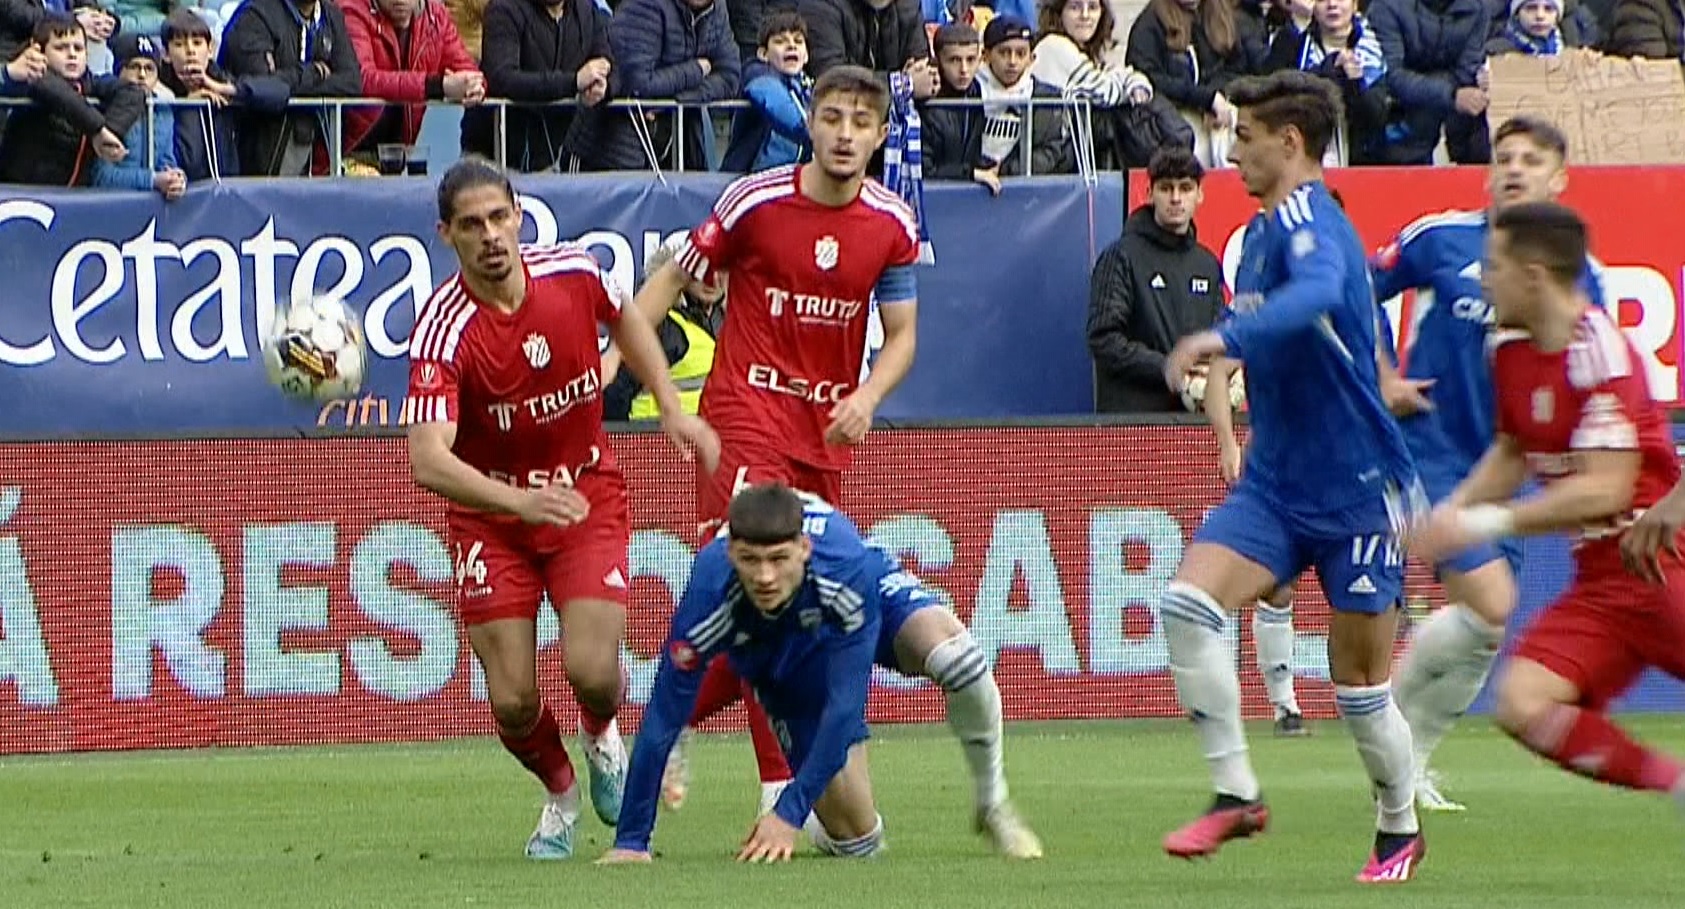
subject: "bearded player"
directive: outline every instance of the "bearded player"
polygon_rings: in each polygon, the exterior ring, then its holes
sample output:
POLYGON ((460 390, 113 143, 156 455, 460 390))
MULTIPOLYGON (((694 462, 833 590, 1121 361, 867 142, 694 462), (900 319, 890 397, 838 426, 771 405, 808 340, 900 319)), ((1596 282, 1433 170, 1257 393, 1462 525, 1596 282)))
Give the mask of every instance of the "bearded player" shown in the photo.
MULTIPOLYGON (((754 483, 781 482, 834 503, 841 500, 842 472, 852 461, 849 447, 863 441, 879 403, 905 377, 914 357, 918 236, 914 214, 895 194, 865 176, 868 161, 886 139, 889 94, 875 76, 860 67, 842 66, 828 70, 815 86, 809 126, 815 157, 811 164, 774 169, 738 180, 725 190, 708 219, 693 231, 673 263, 647 280, 636 304, 646 317, 658 321, 677 300, 686 282, 727 271, 729 305, 715 363, 702 393, 701 414, 721 433, 722 455, 719 469, 698 474, 698 518, 704 535, 724 518, 734 491, 754 483), (876 297, 885 339, 867 379, 861 382, 870 302, 876 297)), ((976 786, 977 826, 1009 857, 1038 857, 1042 846, 1011 808, 1002 769, 1000 694, 991 675, 975 686, 950 670, 982 657, 982 651, 952 613, 925 609, 903 626, 895 642, 901 665, 937 681, 947 694, 949 723, 963 743, 976 786)), ((762 814, 771 809, 791 772, 763 713, 748 694, 752 732, 762 776, 762 814)), ((724 659, 711 664, 690 722, 692 726, 746 693, 724 659)), ((667 794, 670 805, 683 790, 683 754, 676 750, 667 794)))
POLYGON ((1554 203, 1529 203, 1506 208, 1493 219, 1482 278, 1501 327, 1492 365, 1497 395, 1497 436, 1476 469, 1411 537, 1410 549, 1428 561, 1504 537, 1576 532, 1571 585, 1522 635, 1498 683, 1497 723, 1525 747, 1573 773, 1621 788, 1672 794, 1685 803, 1681 762, 1633 741, 1608 715, 1607 708, 1649 667, 1685 680, 1685 565, 1649 558, 1678 539, 1657 531, 1679 525, 1670 518, 1653 520, 1629 546, 1623 539, 1637 516, 1662 501, 1671 513, 1679 503, 1663 496, 1681 478, 1666 416, 1650 396, 1641 358, 1609 315, 1592 302, 1581 286, 1587 247, 1586 226, 1571 210, 1554 203), (1515 498, 1529 474, 1543 482, 1542 493, 1515 498), (1623 554, 1647 577, 1628 572, 1623 554))
MULTIPOLYGON (((1386 353, 1380 360, 1382 392, 1399 421, 1431 502, 1442 501, 1473 469, 1495 437, 1493 390, 1486 346, 1492 316, 1480 293, 1481 268, 1492 217, 1515 204, 1555 200, 1567 186, 1567 141, 1560 129, 1537 117, 1514 117, 1496 130, 1488 177, 1488 210, 1435 214, 1411 224, 1371 262, 1377 301, 1418 289, 1402 376, 1387 333, 1382 334, 1386 353)), ((1428 763, 1434 750, 1477 697, 1496 658, 1508 618, 1518 603, 1517 580, 1523 550, 1519 539, 1482 542, 1433 566, 1450 604, 1419 627, 1397 672, 1396 700, 1411 726, 1415 752, 1417 802, 1425 810, 1462 811, 1464 806, 1445 797, 1428 763)), ((1589 258, 1579 281, 1591 300, 1602 305, 1599 269, 1589 258)))
POLYGON ((625 484, 603 431, 597 324, 606 322, 629 367, 655 395, 667 434, 708 462, 717 457, 717 440, 702 420, 684 414, 652 326, 641 318, 621 319, 625 294, 611 284, 589 252, 572 245, 521 247, 518 239, 523 217, 507 175, 482 159, 468 158, 451 167, 438 188, 439 234, 455 251, 461 270, 436 289, 417 320, 410 347, 410 387, 403 413, 414 479, 449 500, 447 523, 454 554, 458 611, 485 676, 487 692, 502 744, 545 785, 547 800, 525 853, 536 860, 569 858, 581 803, 579 787, 555 717, 539 696, 535 616, 546 592, 560 615, 566 675, 577 699, 593 807, 603 823, 614 826, 619 814, 627 757, 615 721, 623 684, 619 656, 628 590, 629 524, 625 484))

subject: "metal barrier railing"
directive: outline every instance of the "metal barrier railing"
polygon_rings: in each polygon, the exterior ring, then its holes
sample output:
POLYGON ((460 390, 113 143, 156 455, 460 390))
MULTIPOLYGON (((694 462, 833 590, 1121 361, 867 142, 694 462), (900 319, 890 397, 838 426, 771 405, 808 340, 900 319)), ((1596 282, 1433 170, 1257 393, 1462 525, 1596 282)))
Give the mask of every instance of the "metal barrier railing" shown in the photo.
MULTIPOLYGON (((965 108, 1000 107, 1026 110, 1019 148, 1025 176, 1033 175, 1034 123, 1036 109, 1058 108, 1079 114, 1074 123, 1087 124, 1092 106, 1087 99, 1033 98, 1022 101, 938 98, 919 103, 921 108, 965 108)), ((687 170, 686 114, 700 111, 711 127, 716 115, 732 114, 750 108, 749 102, 739 99, 708 103, 683 102, 665 99, 608 101, 603 107, 637 114, 672 111, 675 117, 675 169, 687 170)), ((325 120, 330 175, 341 175, 345 169, 344 118, 346 108, 417 106, 408 102, 392 102, 376 98, 360 97, 356 98, 295 98, 288 101, 288 108, 329 112, 325 120)), ((581 107, 574 99, 540 104, 498 99, 488 99, 479 106, 494 110, 494 160, 501 166, 508 165, 508 118, 510 110, 549 110, 581 107)), ((158 107, 211 107, 211 102, 201 99, 168 99, 148 98, 148 116, 145 128, 148 172, 156 170, 154 128, 151 115, 158 107)), ((1092 134, 1083 125, 1071 130, 1080 171, 1087 175, 1093 163, 1092 134)), ((29 98, 0 98, 0 109, 34 106, 29 98)), ((427 108, 464 108, 459 102, 424 101, 427 108)), ((652 169, 659 170, 659 161, 649 160, 652 169)), ((655 149, 646 146, 646 156, 654 155, 655 149)), ((1067 124, 1073 122, 1067 112, 1067 124)))

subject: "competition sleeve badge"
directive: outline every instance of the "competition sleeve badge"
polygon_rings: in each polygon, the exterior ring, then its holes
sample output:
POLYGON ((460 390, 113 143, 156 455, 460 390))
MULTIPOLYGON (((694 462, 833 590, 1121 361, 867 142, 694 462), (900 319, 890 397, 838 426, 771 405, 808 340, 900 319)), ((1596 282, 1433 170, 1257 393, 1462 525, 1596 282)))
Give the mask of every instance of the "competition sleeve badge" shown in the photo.
POLYGON ((428 362, 420 365, 417 375, 417 386, 420 391, 433 391, 439 389, 442 385, 442 379, 440 370, 437 364, 428 362))
POLYGON ((669 645, 669 654, 675 666, 684 671, 688 672, 693 671, 697 668, 699 660, 697 651, 688 641, 681 639, 676 639, 669 645))

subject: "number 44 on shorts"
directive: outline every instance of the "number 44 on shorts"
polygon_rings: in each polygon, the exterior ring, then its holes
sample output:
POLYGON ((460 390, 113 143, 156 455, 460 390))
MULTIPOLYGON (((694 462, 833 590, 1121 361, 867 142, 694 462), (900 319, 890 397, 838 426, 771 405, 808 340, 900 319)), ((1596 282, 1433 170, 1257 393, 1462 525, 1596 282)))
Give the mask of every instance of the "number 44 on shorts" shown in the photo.
POLYGON ((460 542, 455 546, 455 581, 461 596, 483 596, 490 593, 490 589, 486 582, 488 573, 487 565, 481 556, 484 546, 483 542, 475 541, 465 549, 460 542))

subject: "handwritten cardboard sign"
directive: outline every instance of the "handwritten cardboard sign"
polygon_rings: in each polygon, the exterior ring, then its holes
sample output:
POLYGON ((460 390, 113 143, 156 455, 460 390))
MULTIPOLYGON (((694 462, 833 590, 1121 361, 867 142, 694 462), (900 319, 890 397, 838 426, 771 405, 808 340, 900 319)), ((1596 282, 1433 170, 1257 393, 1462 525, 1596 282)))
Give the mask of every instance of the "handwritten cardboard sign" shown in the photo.
POLYGON ((1494 133, 1508 117, 1524 114, 1545 118, 1559 127, 1568 137, 1570 159, 1577 164, 1685 164, 1685 79, 1679 62, 1608 57, 1582 49, 1569 49, 1554 58, 1513 54, 1490 58, 1489 123, 1494 133))

